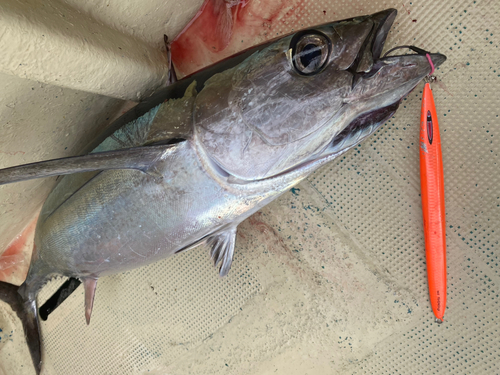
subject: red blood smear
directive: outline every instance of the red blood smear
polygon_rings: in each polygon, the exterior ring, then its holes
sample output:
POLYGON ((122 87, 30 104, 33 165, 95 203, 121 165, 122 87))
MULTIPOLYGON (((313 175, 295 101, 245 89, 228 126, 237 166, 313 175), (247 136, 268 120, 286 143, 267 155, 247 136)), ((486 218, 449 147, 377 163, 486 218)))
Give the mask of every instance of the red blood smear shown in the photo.
POLYGON ((4 252, 0 256, 0 281, 3 281, 15 284, 21 283, 26 277, 28 271, 32 249, 26 246, 33 242, 38 215, 32 220, 32 221, 23 231, 19 236, 15 238, 4 252))
POLYGON ((310 25, 329 21, 321 9, 315 16, 309 16, 306 21, 300 17, 305 4, 300 0, 287 1, 283 0, 266 1, 252 0, 205 0, 204 4, 194 18, 174 40, 172 44, 172 58, 178 75, 182 77, 190 74, 241 51, 275 38, 285 32, 301 29, 310 25))

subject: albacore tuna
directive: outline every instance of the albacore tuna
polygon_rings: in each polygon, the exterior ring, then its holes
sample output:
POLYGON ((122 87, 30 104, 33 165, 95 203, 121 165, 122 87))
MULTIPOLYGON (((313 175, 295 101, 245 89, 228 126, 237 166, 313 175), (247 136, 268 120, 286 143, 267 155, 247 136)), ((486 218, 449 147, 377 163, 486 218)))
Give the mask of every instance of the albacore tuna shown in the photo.
MULTIPOLYGON (((22 320, 33 361, 39 373, 42 361, 36 302, 37 293, 46 282, 56 275, 75 277, 84 281, 86 318, 89 323, 97 278, 147 264, 204 243, 211 247, 211 256, 222 277, 227 274, 231 266, 238 224, 322 166, 361 142, 394 114, 402 97, 409 93, 431 70, 426 53, 381 57, 383 46, 397 12, 391 9, 376 14, 332 23, 295 33, 255 49, 176 83, 139 106, 119 120, 122 127, 102 142, 92 154, 0 170, 0 184, 53 175, 66 174, 47 198, 38 220, 32 260, 26 281, 19 288, 4 283, 0 283, 0 298, 10 304, 22 320)), ((447 59, 439 54, 429 54, 435 67, 447 59)))

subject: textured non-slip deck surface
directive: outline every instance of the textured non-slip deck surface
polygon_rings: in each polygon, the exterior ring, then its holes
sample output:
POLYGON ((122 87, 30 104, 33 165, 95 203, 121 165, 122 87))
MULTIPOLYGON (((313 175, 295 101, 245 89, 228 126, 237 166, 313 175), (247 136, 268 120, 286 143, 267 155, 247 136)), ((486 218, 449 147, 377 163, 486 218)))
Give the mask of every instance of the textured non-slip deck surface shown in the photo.
MULTIPOLYGON (((500 374, 500 276, 499 272, 500 238, 500 1, 322 1, 304 0, 300 16, 306 26, 317 22, 324 13, 336 15, 331 20, 371 13, 392 7, 399 11, 386 48, 409 43, 447 56, 449 60, 436 71, 438 82, 432 85, 438 113, 443 150, 447 220, 448 302, 443 325, 435 324, 428 298, 420 198, 418 138, 422 84, 404 100, 398 112, 372 137, 323 169, 240 225, 235 258, 229 277, 221 280, 210 264, 207 248, 199 248, 141 269, 99 280, 91 325, 86 327, 81 287, 41 325, 46 351, 46 374, 403 374, 500 374)), ((20 354, 28 355, 19 330, 12 331, 20 354)), ((60 280, 47 285, 40 298, 45 299, 61 284, 60 280)), ((32 374, 29 358, 19 373, 32 374)), ((10 332, 0 332, 0 348, 10 332)))

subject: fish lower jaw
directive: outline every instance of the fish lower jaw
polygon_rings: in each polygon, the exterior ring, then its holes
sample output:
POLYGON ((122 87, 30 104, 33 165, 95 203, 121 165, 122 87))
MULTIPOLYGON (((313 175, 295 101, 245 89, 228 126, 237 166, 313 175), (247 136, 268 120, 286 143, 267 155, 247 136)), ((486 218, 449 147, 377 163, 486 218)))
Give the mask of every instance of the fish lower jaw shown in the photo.
POLYGON ((324 152, 323 154, 344 152, 358 144, 375 132, 383 124, 393 115, 399 106, 400 101, 398 100, 389 105, 372 111, 366 112, 353 119, 350 123, 341 133, 336 136, 329 147, 324 152))

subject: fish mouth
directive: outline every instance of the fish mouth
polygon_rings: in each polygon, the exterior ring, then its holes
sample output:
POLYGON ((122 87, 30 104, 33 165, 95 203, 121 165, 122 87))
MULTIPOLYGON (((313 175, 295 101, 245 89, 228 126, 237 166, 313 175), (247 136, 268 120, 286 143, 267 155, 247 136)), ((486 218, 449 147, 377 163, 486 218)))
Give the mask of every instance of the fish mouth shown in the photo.
POLYGON ((351 94, 346 99, 346 103, 356 103, 362 98, 367 101, 371 102, 371 106, 359 111, 357 116, 342 130, 335 135, 328 148, 328 153, 343 153, 369 136, 394 115, 404 97, 409 94, 424 77, 432 73, 433 69, 441 65, 447 59, 444 55, 437 53, 430 53, 415 46, 400 46, 392 49, 382 56, 383 49, 390 30, 397 15, 397 9, 389 9, 366 17, 374 23, 371 31, 351 66, 347 69, 353 76, 351 94), (392 51, 408 47, 416 54, 398 55, 389 55, 392 51), (397 68, 397 71, 390 71, 397 68))
POLYGON ((388 9, 377 13, 357 19, 355 17, 354 21, 365 23, 370 23, 372 26, 371 30, 365 40, 356 57, 348 69, 354 76, 354 80, 355 82, 359 74, 366 74, 373 70, 374 65, 379 59, 389 32, 397 15, 397 9, 388 9))
POLYGON ((384 123, 392 117, 399 107, 400 101, 398 101, 390 105, 370 111, 359 116, 354 120, 341 132, 335 136, 328 149, 328 153, 340 153, 345 151, 358 144, 363 140, 372 134, 384 123))
POLYGON ((356 58, 348 70, 354 75, 353 88, 360 77, 370 77, 377 73, 382 66, 404 56, 403 54, 388 56, 392 51, 400 49, 408 48, 414 51, 418 55, 424 56, 429 55, 435 68, 439 66, 447 59, 444 55, 437 53, 431 53, 414 46, 398 46, 392 49, 382 56, 382 52, 389 33, 392 26, 397 15, 397 10, 392 8, 365 17, 373 23, 372 29, 365 41, 356 58))

